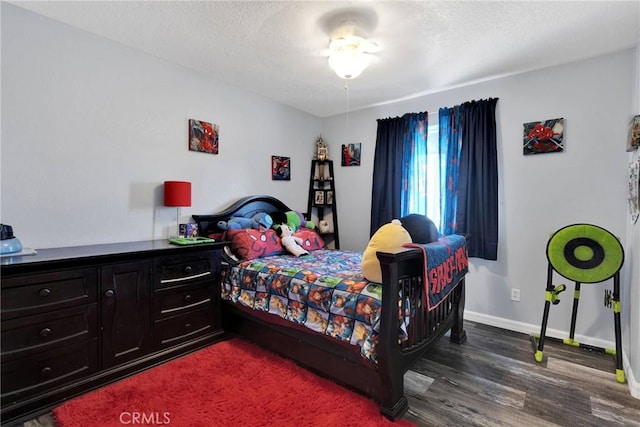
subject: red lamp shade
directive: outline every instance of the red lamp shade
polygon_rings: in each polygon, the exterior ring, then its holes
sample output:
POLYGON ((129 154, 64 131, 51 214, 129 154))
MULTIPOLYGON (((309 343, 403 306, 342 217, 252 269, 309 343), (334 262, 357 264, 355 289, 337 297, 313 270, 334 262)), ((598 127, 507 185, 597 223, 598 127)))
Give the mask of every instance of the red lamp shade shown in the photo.
POLYGON ((191 183, 183 181, 164 181, 164 206, 183 207, 191 207, 191 183))

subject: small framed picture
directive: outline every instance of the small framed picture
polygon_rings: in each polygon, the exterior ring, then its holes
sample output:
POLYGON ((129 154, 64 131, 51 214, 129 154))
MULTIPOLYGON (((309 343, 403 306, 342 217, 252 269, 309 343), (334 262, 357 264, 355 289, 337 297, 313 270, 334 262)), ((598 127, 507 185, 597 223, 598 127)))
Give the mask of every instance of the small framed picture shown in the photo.
POLYGON ((523 155, 529 155, 545 153, 555 153, 564 151, 564 118, 558 118, 541 121, 525 123, 523 125, 523 155))
POLYGON ((325 201, 327 205, 329 205, 333 204, 333 191, 327 191, 326 193, 326 197, 325 201))
POLYGON ((317 205, 324 205, 325 203, 325 192, 323 191, 315 191, 315 198, 314 198, 316 206, 317 205))
POLYGON ((290 181, 290 168, 291 162, 289 157, 279 156, 272 156, 272 180, 283 180, 290 181))
POLYGON ((219 126, 215 124, 193 119, 189 119, 189 151, 203 152, 217 155, 219 151, 219 126))
POLYGON ((357 143, 353 144, 342 144, 341 166, 360 166, 361 162, 361 143, 357 143))

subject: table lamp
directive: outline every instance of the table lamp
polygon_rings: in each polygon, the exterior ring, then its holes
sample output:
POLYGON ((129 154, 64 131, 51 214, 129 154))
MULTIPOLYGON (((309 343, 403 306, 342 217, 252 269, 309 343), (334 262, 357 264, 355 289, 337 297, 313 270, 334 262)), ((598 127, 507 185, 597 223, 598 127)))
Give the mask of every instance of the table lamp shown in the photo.
POLYGON ((177 235, 179 235, 179 223, 180 207, 191 207, 191 183, 183 181, 164 181, 164 206, 171 207, 176 207, 177 216, 176 225, 177 235))

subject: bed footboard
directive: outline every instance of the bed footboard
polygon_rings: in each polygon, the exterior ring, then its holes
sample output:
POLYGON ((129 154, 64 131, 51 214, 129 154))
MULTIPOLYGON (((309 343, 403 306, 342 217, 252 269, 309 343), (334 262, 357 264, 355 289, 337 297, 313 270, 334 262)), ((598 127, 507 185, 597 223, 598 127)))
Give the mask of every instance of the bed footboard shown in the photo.
POLYGON ((380 406, 381 412, 392 419, 399 417, 408 409, 408 403, 404 393, 403 375, 416 360, 422 356, 430 347, 448 331, 451 330, 450 338, 452 342, 461 343, 467 339, 463 326, 463 318, 465 291, 464 276, 451 293, 434 309, 428 310, 423 279, 424 269, 422 252, 417 249, 407 249, 395 254, 378 252, 383 278, 383 303, 378 349, 378 367, 380 371, 383 393, 380 406), (399 314, 403 315, 408 320, 406 340, 399 342, 398 329, 400 325, 399 314))

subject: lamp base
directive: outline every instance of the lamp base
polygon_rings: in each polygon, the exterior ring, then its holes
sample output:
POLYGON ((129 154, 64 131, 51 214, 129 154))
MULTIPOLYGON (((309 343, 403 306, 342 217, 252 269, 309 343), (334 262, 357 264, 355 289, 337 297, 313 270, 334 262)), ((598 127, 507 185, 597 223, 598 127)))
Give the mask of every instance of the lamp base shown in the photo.
POLYGON ((180 212, 180 207, 176 207, 176 224, 173 231, 170 230, 168 234, 168 238, 171 239, 179 238, 183 237, 180 232, 179 222, 180 212))

